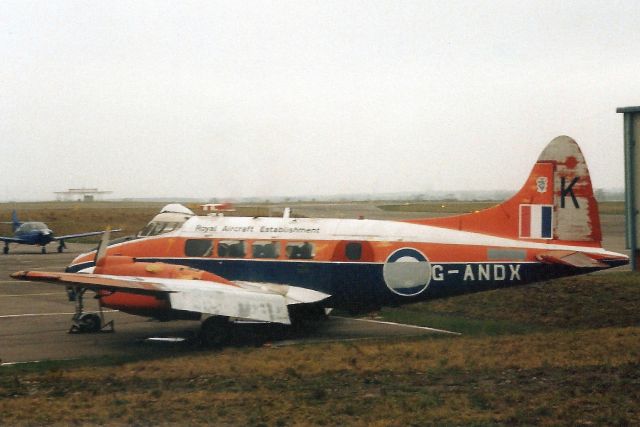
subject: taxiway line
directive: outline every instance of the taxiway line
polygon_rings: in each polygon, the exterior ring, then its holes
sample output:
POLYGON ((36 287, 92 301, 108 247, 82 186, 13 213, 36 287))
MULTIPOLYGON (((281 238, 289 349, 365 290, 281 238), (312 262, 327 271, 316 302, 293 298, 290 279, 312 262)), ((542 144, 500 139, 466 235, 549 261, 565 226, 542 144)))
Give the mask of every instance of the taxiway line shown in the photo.
POLYGON ((451 334, 456 335, 461 335, 461 333, 439 329, 427 327, 408 324, 404 324, 386 321, 381 321, 372 319, 354 318, 349 318, 337 316, 332 316, 338 318, 347 319, 364 322, 383 324, 402 327, 413 328, 422 330, 426 330, 435 332, 451 334))
MULTIPOLYGON (((7 318, 30 317, 49 316, 72 315, 77 314, 74 312, 61 312, 57 313, 26 313, 22 314, 4 315, 0 315, 0 318, 7 318)), ((103 310, 102 313, 118 312, 118 310, 103 310)), ((83 311, 86 313, 99 313, 99 311, 83 311)))
POLYGON ((18 294, 0 295, 0 298, 9 297, 21 297, 36 296, 57 295, 66 295, 66 293, 62 292, 49 292, 47 293, 40 293, 22 294, 18 294))

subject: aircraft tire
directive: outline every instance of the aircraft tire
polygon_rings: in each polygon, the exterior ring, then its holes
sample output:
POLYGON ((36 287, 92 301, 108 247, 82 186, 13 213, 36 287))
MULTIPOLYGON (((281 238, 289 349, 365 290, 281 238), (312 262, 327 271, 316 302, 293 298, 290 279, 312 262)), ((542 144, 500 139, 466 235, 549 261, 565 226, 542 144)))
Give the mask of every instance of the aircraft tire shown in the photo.
POLYGON ((94 313, 84 313, 79 320, 81 332, 90 333, 94 333, 100 331, 101 327, 101 317, 94 313))
POLYGON ((218 348, 227 343, 230 338, 230 329, 231 325, 227 317, 223 316, 210 316, 202 322, 200 333, 200 341, 204 347, 214 348, 218 348))
POLYGON ((6 245, 3 249, 3 253, 6 254, 10 253, 9 252, 9 249, 6 245))
POLYGON ((57 253, 61 253, 63 252, 63 248, 62 246, 58 246, 57 251, 59 252, 57 253))
POLYGON ((302 304, 289 306, 289 314, 293 329, 300 331, 312 331, 318 328, 322 323, 328 319, 325 308, 319 305, 309 304, 310 305, 302 304))
POLYGON ((44 254, 46 254, 46 248, 43 246, 41 249, 41 253, 44 254))

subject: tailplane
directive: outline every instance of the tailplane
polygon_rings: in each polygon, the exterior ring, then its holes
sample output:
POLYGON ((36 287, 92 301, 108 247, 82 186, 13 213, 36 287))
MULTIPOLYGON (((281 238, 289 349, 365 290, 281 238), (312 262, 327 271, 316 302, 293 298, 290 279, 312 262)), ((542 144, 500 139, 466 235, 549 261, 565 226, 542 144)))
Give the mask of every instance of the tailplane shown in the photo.
POLYGON ((499 205, 477 212, 450 217, 413 220, 408 222, 431 225, 516 239, 600 247, 602 238, 598 209, 585 159, 577 143, 569 136, 559 136, 552 140, 542 152, 524 185, 516 195, 499 205))

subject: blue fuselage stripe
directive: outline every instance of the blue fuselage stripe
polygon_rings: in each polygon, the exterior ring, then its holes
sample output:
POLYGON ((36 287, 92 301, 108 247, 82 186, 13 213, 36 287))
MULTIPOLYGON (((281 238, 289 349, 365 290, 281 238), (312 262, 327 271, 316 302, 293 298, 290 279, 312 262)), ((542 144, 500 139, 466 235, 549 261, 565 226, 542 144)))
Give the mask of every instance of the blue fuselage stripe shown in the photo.
MULTIPOLYGON (((329 262, 233 259, 191 258, 138 258, 138 262, 162 262, 187 266, 208 271, 230 280, 276 283, 302 287, 316 290, 332 295, 327 305, 332 307, 356 310, 387 305, 395 305, 448 296, 512 286, 569 275, 586 272, 563 266, 555 266, 551 268, 545 264, 533 262, 443 263, 434 263, 431 267, 431 279, 426 289, 417 295, 403 296, 393 292, 387 286, 383 277, 383 263, 339 263, 329 262)), ((84 263, 68 267, 68 271, 73 272, 93 265, 93 263, 84 263)))

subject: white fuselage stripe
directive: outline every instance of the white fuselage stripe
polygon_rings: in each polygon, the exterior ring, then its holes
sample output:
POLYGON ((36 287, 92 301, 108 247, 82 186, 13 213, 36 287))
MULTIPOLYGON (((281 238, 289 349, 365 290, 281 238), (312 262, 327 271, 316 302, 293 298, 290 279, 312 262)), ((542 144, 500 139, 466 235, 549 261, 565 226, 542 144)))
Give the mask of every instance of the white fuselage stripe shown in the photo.
MULTIPOLYGON (((166 234, 145 238, 151 240, 175 237, 190 238, 269 240, 305 241, 322 240, 348 240, 378 242, 399 242, 433 244, 552 250, 566 250, 617 257, 623 254, 611 252, 599 247, 568 245, 545 243, 491 236, 485 234, 396 221, 340 219, 327 219, 323 218, 309 219, 302 218, 290 219, 263 217, 252 218, 248 217, 192 217, 178 230, 166 234)), ((113 245, 112 248, 134 242, 136 240, 113 245)))

